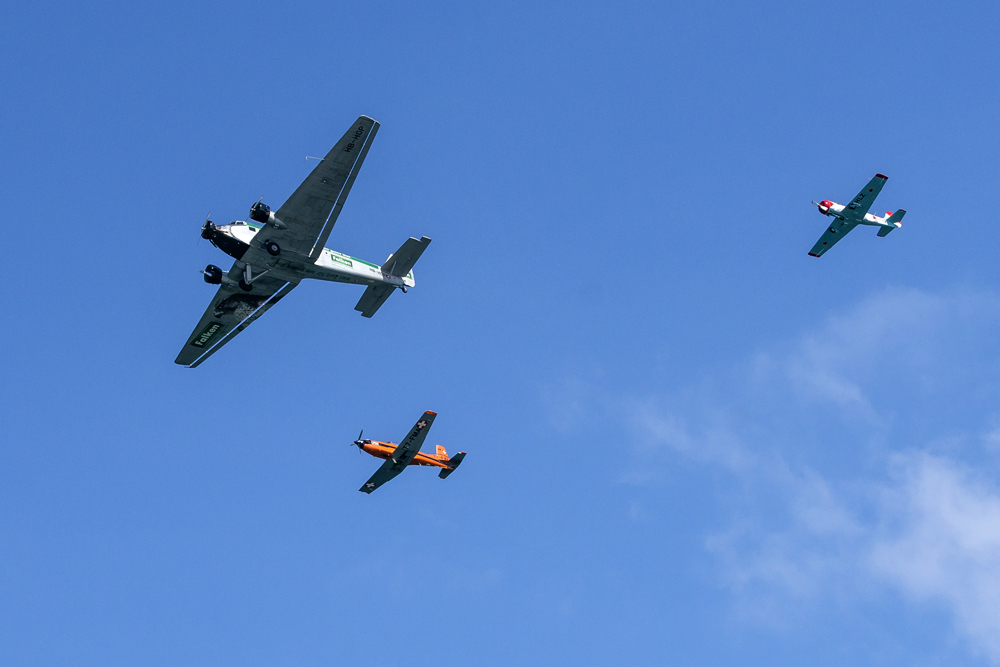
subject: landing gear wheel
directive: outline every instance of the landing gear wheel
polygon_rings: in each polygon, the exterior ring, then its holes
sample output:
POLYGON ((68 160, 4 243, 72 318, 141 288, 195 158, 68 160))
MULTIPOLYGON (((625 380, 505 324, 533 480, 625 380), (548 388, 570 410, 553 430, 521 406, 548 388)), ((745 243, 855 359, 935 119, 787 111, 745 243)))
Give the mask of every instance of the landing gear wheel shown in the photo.
POLYGON ((265 242, 265 248, 270 255, 274 256, 278 256, 280 253, 280 246, 276 243, 270 240, 265 242))
POLYGON ((238 283, 240 288, 244 291, 248 292, 252 291, 252 284, 247 283, 242 277, 238 283))

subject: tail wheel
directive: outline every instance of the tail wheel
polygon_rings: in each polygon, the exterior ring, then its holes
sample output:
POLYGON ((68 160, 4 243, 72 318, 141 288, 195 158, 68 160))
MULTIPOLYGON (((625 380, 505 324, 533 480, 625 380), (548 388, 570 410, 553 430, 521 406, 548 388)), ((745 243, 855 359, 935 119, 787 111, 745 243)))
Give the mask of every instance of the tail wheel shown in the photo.
POLYGON ((278 256, 280 253, 280 246, 276 243, 269 240, 265 242, 265 248, 270 255, 274 256, 278 256))
POLYGON ((244 291, 249 292, 253 290, 252 285, 248 283, 243 279, 241 278, 239 282, 239 287, 244 291))

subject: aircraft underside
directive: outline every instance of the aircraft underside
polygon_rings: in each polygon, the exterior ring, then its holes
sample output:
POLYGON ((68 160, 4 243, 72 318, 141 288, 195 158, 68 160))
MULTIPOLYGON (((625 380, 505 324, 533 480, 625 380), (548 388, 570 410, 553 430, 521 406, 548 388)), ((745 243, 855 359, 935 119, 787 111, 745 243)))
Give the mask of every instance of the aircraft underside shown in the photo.
MULTIPOLYGON (((262 263, 250 267, 250 281, 244 275, 232 279, 244 278, 245 284, 252 286, 253 277, 266 275, 280 280, 297 282, 303 279, 310 278, 327 281, 362 285, 383 284, 395 286, 405 291, 414 284, 411 273, 403 277, 386 274, 377 265, 325 248, 314 262, 307 257, 296 259, 291 252, 282 251, 278 246, 278 255, 272 255, 262 263)), ((256 234, 256 228, 239 221, 220 227, 208 222, 202 236, 224 252, 240 262, 250 248, 250 243, 240 239, 239 235, 256 234)), ((206 281, 218 284, 208 278, 225 272, 211 264, 206 271, 206 281)))
POLYGON ((379 125, 371 117, 361 116, 276 212, 260 200, 251 207, 248 221, 235 221, 227 225, 215 225, 207 216, 200 235, 236 260, 228 271, 210 264, 203 272, 206 283, 220 286, 175 360, 177 364, 194 369, 258 319, 306 278, 366 286, 355 308, 364 318, 371 318, 397 288, 404 292, 414 285, 412 268, 431 241, 427 236, 407 239, 381 266, 331 250, 325 246, 379 125))

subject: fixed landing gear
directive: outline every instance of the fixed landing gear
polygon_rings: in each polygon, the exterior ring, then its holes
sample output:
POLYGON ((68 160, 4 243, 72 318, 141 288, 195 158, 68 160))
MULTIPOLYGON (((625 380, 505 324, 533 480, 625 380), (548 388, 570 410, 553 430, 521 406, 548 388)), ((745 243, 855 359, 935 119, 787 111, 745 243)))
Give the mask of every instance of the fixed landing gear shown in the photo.
POLYGON ((407 288, 405 287, 401 287, 400 289, 404 294, 407 293, 407 288))
POLYGON ((274 256, 278 256, 280 253, 280 246, 273 241, 269 240, 264 243, 265 250, 271 255, 274 256))
POLYGON ((244 268, 243 273, 238 283, 239 287, 244 291, 248 292, 252 291, 252 283, 261 277, 270 272, 270 268, 254 276, 252 272, 251 265, 247 264, 244 268))

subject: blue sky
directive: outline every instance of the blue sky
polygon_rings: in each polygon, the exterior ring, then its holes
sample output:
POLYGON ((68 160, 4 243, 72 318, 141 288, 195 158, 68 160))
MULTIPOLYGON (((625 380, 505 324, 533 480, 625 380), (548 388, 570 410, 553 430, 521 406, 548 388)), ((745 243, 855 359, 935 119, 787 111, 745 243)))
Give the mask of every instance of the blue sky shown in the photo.
POLYGON ((8 232, 0 448, 0 662, 29 665, 623 664, 997 664, 1000 659, 1000 289, 992 245, 1000 96, 996 78, 998 9, 987 3, 532 3, 427 5, 298 3, 68 4, 38 2, 6 8, 0 165, 8 232), (415 269, 416 289, 393 296, 371 321, 353 311, 360 289, 307 282, 202 367, 186 371, 171 362, 213 294, 197 271, 227 258, 197 235, 208 210, 218 223, 243 218, 259 196, 276 208, 362 112, 383 124, 328 245, 379 262, 411 234, 435 239, 415 269), (356 491, 379 463, 346 447, 358 434, 397 441, 426 408, 440 413, 428 442, 470 454, 446 483, 417 468, 368 497, 356 491), (825 226, 810 200, 848 201, 876 171, 890 175, 874 210, 908 209, 903 228, 883 240, 860 228, 819 261, 806 254, 825 226))

